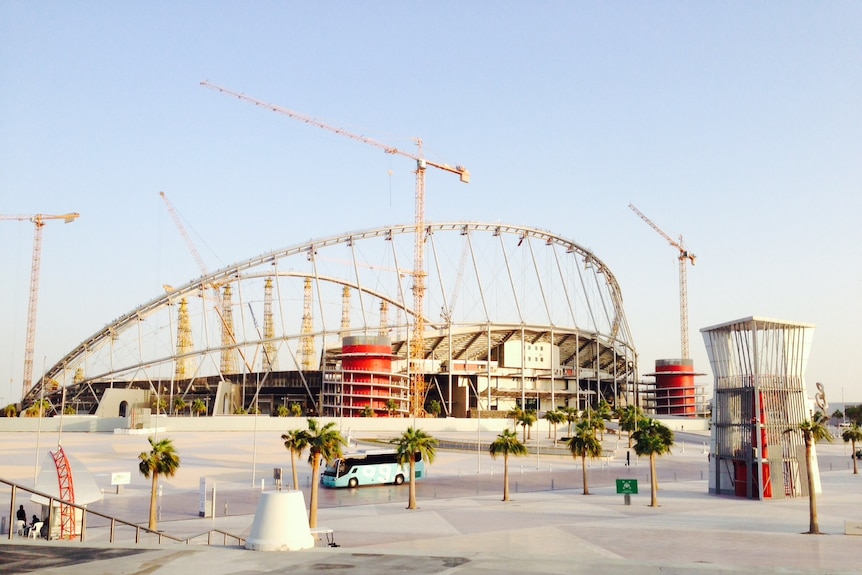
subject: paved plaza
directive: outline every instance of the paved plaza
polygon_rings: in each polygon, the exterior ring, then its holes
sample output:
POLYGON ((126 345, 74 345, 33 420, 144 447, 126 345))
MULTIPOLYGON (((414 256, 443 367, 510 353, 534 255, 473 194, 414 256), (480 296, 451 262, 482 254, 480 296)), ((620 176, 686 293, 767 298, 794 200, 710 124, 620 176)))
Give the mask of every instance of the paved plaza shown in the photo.
MULTIPOLYGON (((88 525, 87 543, 1 538, 0 573, 96 574, 203 573, 207 575, 285 573, 587 573, 601 575, 611 573, 858 573, 862 564, 862 537, 844 534, 846 521, 862 522, 862 475, 853 476, 848 448, 839 442, 818 447, 823 491, 817 498, 822 536, 801 534, 808 528, 808 498, 759 502, 707 494, 705 435, 679 433, 673 454, 659 458, 659 508, 649 508, 648 463, 633 457, 631 467, 625 467, 626 440, 605 437, 605 449, 617 451, 613 459, 590 464, 590 496, 582 495, 580 464, 569 456, 541 455, 510 460, 512 501, 501 502, 503 460, 492 460, 485 452, 442 450, 418 487, 419 510, 406 510, 407 486, 384 486, 345 490, 322 490, 319 524, 333 529, 337 548, 324 545, 298 552, 251 552, 215 536, 208 547, 205 534, 192 540, 192 544, 156 543, 152 538, 135 545, 131 533, 118 533, 119 543, 108 544, 106 526, 88 525), (616 478, 637 478, 641 489, 628 506, 615 490, 616 478)), ((183 461, 175 478, 164 478, 159 527, 164 533, 186 539, 216 529, 242 537, 249 533, 261 488, 272 489, 273 468, 282 467, 289 482, 290 461, 277 433, 186 433, 170 434, 183 461), (199 517, 199 483, 202 476, 216 486, 216 517, 199 517)), ((137 472, 137 454, 149 448, 145 437, 98 433, 66 433, 61 442, 67 453, 86 466, 105 495, 89 508, 146 526, 150 483, 137 472), (118 492, 109 482, 115 472, 131 472, 131 483, 118 492)), ((57 434, 1 433, 0 478, 32 486, 38 445, 40 454, 57 447, 57 434)), ((310 466, 302 460, 299 465, 301 487, 308 502, 310 466)), ((8 515, 9 491, 4 489, 2 515, 8 515)), ((32 515, 37 505, 19 498, 32 515)), ((454 433, 446 440, 463 440, 454 433)))

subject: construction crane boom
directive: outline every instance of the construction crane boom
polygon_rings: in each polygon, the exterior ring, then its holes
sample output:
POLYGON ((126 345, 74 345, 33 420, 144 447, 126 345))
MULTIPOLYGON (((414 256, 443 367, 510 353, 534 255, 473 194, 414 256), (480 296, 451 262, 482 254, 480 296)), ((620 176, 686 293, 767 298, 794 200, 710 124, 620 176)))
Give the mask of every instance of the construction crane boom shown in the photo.
POLYGON ((42 229, 47 221, 61 219, 66 223, 70 223, 79 217, 79 213, 69 213, 61 215, 48 215, 44 214, 28 215, 0 215, 0 220, 30 221, 35 227, 32 260, 29 298, 25 350, 22 397, 26 396, 32 386, 33 368, 33 358, 35 346, 36 324, 41 255, 42 229))
POLYGON ((406 157, 416 161, 414 256, 414 284, 413 289, 415 317, 413 333, 409 348, 411 368, 411 396, 413 404, 411 410, 414 416, 423 415, 425 390, 421 361, 424 357, 424 299, 426 274, 424 263, 425 206, 425 170, 429 166, 458 175, 462 183, 470 183, 470 172, 461 165, 452 166, 427 160, 424 156, 421 139, 415 138, 418 153, 414 154, 382 143, 374 139, 331 126, 313 118, 274 104, 262 101, 203 80, 200 85, 244 101, 365 144, 373 146, 387 153, 406 157))
POLYGON ((684 241, 681 234, 678 241, 674 240, 645 215, 632 204, 630 203, 629 208, 658 233, 672 246, 678 250, 679 272, 680 308, 680 326, 681 348, 682 359, 689 359, 689 350, 687 288, 687 262, 690 262, 693 267, 696 261, 696 256, 684 247, 684 241))
POLYGON ((430 166, 459 175, 462 182, 469 183, 470 179, 470 172, 462 166, 452 166, 427 160, 421 155, 421 140, 416 139, 417 144, 420 145, 420 151, 418 155, 387 145, 365 136, 354 134, 346 130, 328 125, 318 120, 283 107, 254 98, 211 83, 203 80, 200 85, 231 96, 255 105, 284 115, 331 132, 378 148, 390 154, 404 156, 412 159, 421 164, 430 166))
POLYGON ((199 268, 204 276, 208 275, 208 268, 182 222, 179 215, 172 204, 163 191, 160 191, 160 195, 164 202, 177 228, 183 237, 188 248, 199 268))

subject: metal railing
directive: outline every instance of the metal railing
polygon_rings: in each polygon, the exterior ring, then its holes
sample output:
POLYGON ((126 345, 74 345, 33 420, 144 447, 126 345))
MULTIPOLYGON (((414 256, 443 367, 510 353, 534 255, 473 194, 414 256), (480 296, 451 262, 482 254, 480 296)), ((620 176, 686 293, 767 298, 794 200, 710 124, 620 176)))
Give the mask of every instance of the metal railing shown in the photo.
MULTIPOLYGON (((173 536, 160 531, 154 531, 131 522, 89 509, 84 506, 69 502, 43 492, 0 478, 0 484, 9 486, 11 490, 9 509, 9 518, 14 517, 16 500, 18 490, 45 498, 49 501, 49 509, 54 510, 55 503, 80 510, 81 514, 80 533, 75 534, 71 540, 78 540, 83 543, 86 539, 88 517, 98 517, 107 521, 109 543, 116 543, 118 525, 134 529, 134 544, 140 544, 142 535, 155 535, 158 543, 171 542, 189 544, 194 540, 207 536, 207 545, 213 545, 213 534, 221 534, 223 539, 223 545, 227 545, 229 540, 236 540, 238 545, 242 545, 246 542, 244 538, 218 529, 212 529, 185 538, 173 536)), ((10 520, 8 539, 13 539, 15 531, 14 527, 10 520)))

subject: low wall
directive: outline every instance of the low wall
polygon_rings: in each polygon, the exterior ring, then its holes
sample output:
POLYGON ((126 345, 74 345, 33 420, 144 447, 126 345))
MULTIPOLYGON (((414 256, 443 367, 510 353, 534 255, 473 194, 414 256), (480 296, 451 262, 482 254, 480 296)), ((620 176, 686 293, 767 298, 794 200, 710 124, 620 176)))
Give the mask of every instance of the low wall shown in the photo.
MULTIPOLYGON (((289 430, 307 428, 307 417, 279 417, 244 415, 231 415, 204 417, 152 415, 149 429, 156 428, 168 432, 203 431, 207 432, 232 431, 271 431, 284 432, 289 430)), ((511 424, 510 420, 485 420, 444 418, 424 418, 414 420, 410 418, 318 418, 323 424, 334 422, 346 435, 400 433, 409 426, 415 426, 428 432, 469 431, 483 431, 500 431, 511 424)), ((102 418, 95 416, 68 415, 70 416, 43 418, 0 418, 0 432, 59 432, 61 427, 63 432, 112 432, 116 429, 130 430, 130 418, 102 418)), ((148 429, 130 431, 146 434, 148 429)))
MULTIPOLYGON (((483 431, 499 432, 513 424, 510 419, 423 418, 419 419, 405 418, 374 417, 370 418, 318 418, 323 424, 333 421, 343 434, 355 437, 365 434, 398 434, 411 425, 430 433, 441 432, 472 432, 483 431)), ((304 417, 280 417, 245 415, 224 415, 205 417, 153 415, 150 419, 150 427, 169 432, 202 431, 212 432, 225 431, 272 431, 283 432, 294 429, 306 429, 308 420, 304 417)), ((64 432, 112 432, 116 429, 129 429, 131 425, 130 418, 104 418, 88 415, 67 415, 62 417, 38 418, 0 418, 0 432, 58 432, 61 425, 64 432)), ((709 429, 709 421, 704 419, 663 416, 656 418, 674 431, 705 431, 709 429)), ((549 423, 540 418, 533 426, 531 433, 549 433, 549 423)), ((558 435, 566 429, 566 424, 559 424, 558 435)), ((148 430, 133 430, 145 434, 148 430)))

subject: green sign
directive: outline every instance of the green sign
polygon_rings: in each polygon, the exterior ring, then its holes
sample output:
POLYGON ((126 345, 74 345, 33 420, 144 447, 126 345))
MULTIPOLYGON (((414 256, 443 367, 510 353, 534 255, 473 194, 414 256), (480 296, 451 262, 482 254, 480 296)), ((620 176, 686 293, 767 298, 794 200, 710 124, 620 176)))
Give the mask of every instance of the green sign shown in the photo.
POLYGON ((638 481, 635 479, 616 479, 616 490, 617 494, 622 494, 626 495, 633 494, 638 494, 638 481))

